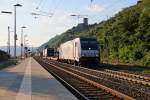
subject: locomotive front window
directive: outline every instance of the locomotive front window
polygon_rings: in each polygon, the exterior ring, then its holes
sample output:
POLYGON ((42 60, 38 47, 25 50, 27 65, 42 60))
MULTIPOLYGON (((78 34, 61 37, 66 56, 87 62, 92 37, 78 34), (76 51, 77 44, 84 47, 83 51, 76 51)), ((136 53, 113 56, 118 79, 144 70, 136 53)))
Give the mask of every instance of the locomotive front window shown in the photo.
POLYGON ((98 49, 97 41, 95 40, 96 41, 92 40, 84 41, 86 40, 81 40, 81 46, 82 50, 98 50, 98 49))

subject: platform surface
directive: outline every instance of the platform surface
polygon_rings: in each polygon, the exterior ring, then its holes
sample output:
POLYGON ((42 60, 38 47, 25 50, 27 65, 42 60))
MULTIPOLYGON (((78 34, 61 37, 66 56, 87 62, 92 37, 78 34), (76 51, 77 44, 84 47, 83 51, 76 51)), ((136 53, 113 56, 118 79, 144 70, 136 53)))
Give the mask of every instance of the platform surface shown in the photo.
POLYGON ((40 65, 32 58, 29 58, 21 62, 19 65, 10 67, 6 69, 0 71, 0 100, 77 100, 77 98, 72 94, 60 83, 50 74, 40 65))

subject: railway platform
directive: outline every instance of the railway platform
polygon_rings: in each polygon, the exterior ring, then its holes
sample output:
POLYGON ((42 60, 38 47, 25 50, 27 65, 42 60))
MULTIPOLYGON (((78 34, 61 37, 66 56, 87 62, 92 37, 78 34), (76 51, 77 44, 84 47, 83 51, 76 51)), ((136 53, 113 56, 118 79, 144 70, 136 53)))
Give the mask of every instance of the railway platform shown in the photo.
POLYGON ((0 100, 77 100, 77 98, 72 94, 60 83, 50 74, 40 65, 32 58, 28 58, 20 63, 19 65, 10 67, 0 71, 0 100))

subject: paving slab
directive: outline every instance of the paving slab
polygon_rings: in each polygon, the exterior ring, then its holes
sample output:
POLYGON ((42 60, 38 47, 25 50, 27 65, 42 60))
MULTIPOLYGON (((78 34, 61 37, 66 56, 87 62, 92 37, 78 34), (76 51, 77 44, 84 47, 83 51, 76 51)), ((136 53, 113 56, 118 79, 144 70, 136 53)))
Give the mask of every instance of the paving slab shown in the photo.
POLYGON ((29 58, 21 62, 19 65, 8 68, 5 69, 0 71, 0 100, 77 100, 77 98, 72 94, 60 83, 50 74, 39 64, 32 58, 29 58))

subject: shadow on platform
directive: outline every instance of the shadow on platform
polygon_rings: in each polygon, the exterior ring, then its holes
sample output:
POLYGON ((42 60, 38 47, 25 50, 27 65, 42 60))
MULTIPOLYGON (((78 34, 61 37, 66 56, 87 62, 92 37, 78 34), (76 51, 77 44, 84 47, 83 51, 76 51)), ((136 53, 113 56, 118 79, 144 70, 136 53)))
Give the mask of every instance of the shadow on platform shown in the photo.
MULTIPOLYGON (((31 84, 32 82, 32 94, 41 94, 46 95, 55 94, 55 91, 52 90, 55 90, 57 89, 57 85, 55 80, 57 79, 53 78, 45 78, 39 75, 37 76, 32 75, 31 78, 32 79, 31 84)), ((13 72, 1 71, 0 72, 0 89, 5 89, 7 91, 11 91, 17 93, 18 93, 22 83, 24 76, 23 74, 13 72)), ((24 93, 28 92, 25 90, 26 91, 21 91, 24 93)), ((30 76, 26 75, 25 77, 29 77, 30 79, 30 76)))

